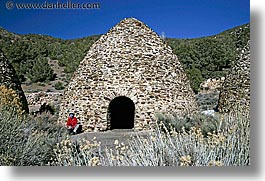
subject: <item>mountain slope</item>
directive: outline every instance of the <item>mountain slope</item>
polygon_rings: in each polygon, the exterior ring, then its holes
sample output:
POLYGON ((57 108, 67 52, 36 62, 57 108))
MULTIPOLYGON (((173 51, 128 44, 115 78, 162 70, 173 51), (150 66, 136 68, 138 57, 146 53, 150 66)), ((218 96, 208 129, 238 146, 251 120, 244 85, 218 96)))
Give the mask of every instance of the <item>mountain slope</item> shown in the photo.
MULTIPOLYGON (((64 40, 48 36, 31 34, 27 35, 19 35, 9 32, 2 28, 0 28, 0 47, 4 52, 6 57, 10 60, 18 75, 21 82, 30 86, 35 85, 34 82, 41 82, 45 85, 50 84, 54 87, 54 84, 61 81, 66 85, 82 59, 83 59, 90 47, 100 36, 98 35, 78 39, 68 40, 64 40), (57 72, 57 65, 50 64, 49 61, 56 62, 63 70, 64 76, 61 76, 61 70, 57 72)), ((195 92, 198 92, 200 83, 209 78, 225 76, 227 72, 231 67, 236 57, 237 50, 245 46, 250 37, 250 24, 245 24, 240 26, 227 30, 217 35, 193 39, 183 39, 167 38, 165 39, 166 43, 170 45, 182 64, 191 82, 192 87, 195 92)))
POLYGON ((167 39, 168 44, 173 48, 173 52, 177 55, 184 67, 188 76, 191 81, 192 87, 195 92, 199 91, 199 86, 201 82, 209 78, 224 77, 233 64, 236 59, 237 51, 245 46, 250 38, 250 24, 245 24, 223 32, 217 35, 213 36, 206 37, 193 39, 167 39))

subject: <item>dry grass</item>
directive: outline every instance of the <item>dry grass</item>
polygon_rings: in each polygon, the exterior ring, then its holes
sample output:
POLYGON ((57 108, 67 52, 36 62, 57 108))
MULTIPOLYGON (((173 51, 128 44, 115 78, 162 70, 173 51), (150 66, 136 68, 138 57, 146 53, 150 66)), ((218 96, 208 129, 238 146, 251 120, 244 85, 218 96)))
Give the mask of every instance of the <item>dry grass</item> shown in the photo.
POLYGON ((51 161, 48 165, 73 166, 146 166, 246 166, 250 165, 250 132, 249 117, 245 115, 244 116, 239 114, 235 115, 223 115, 220 119, 219 117, 220 129, 216 132, 210 133, 206 136, 202 133, 201 129, 193 127, 188 131, 184 129, 180 132, 174 131, 174 129, 167 129, 162 123, 147 136, 139 136, 130 140, 128 146, 115 140, 114 145, 115 145, 114 149, 108 148, 102 149, 100 143, 95 139, 91 141, 87 141, 83 140, 78 142, 74 142, 69 140, 65 140, 58 144, 54 151, 56 154, 56 159, 51 161))

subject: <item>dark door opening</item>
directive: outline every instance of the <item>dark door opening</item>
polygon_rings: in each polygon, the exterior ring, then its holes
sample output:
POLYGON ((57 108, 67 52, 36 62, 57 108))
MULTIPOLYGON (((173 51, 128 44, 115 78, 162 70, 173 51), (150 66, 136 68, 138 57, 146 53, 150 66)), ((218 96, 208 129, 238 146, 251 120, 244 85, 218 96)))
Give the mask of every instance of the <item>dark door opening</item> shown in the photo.
POLYGON ((134 102, 129 98, 124 96, 120 96, 115 98, 110 102, 108 109, 108 112, 110 124, 110 129, 132 129, 134 126, 134 121, 135 107, 134 102))

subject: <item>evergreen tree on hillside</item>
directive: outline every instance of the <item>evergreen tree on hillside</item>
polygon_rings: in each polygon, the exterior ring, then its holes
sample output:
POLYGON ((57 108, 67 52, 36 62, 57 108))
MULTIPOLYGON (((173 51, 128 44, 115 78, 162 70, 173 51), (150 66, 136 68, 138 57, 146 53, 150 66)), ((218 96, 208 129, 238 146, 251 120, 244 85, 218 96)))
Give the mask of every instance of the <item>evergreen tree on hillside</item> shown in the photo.
POLYGON ((203 80, 203 78, 200 70, 196 68, 195 68, 194 64, 191 69, 187 69, 186 72, 187 75, 189 80, 190 80, 191 87, 196 94, 198 93, 200 86, 200 85, 203 80))
POLYGON ((31 70, 30 71, 28 75, 32 82, 40 82, 52 80, 54 78, 54 74, 53 71, 48 63, 48 62, 47 58, 39 57, 38 57, 34 63, 31 70))

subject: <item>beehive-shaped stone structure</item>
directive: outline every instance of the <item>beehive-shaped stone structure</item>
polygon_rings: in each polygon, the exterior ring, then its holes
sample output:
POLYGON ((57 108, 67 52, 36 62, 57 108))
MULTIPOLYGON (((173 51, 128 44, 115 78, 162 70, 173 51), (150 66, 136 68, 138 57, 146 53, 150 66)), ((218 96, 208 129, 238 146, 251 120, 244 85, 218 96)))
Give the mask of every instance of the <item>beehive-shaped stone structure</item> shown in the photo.
POLYGON ((242 111, 248 113, 249 113, 250 109, 250 44, 248 41, 248 44, 239 52, 236 63, 235 64, 227 75, 224 83, 223 83, 219 98, 218 105, 218 110, 223 113, 235 112, 242 111))
POLYGON ((22 110, 26 111, 24 112, 29 112, 27 101, 27 100, 21 87, 20 81, 19 80, 13 67, 9 62, 2 51, 1 49, 0 52, 0 86, 4 86, 9 89, 13 89, 15 91, 19 98, 22 106, 22 110))
POLYGON ((161 38, 144 23, 133 18, 129 18, 123 20, 111 29, 96 42, 92 46, 74 74, 66 90, 60 107, 59 122, 64 123, 68 116, 69 112, 75 112, 80 122, 83 122, 83 128, 90 131, 101 131, 118 128, 134 128, 138 130, 148 129, 154 122, 156 112, 167 113, 176 113, 181 115, 195 111, 197 111, 197 105, 195 101, 195 97, 189 82, 177 57, 169 46, 165 44, 161 38))

